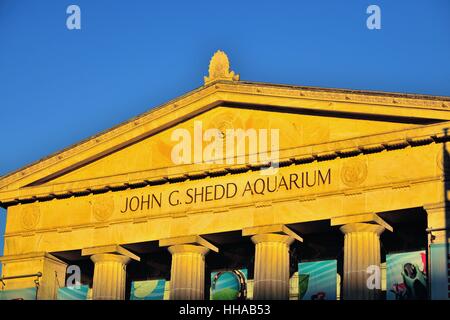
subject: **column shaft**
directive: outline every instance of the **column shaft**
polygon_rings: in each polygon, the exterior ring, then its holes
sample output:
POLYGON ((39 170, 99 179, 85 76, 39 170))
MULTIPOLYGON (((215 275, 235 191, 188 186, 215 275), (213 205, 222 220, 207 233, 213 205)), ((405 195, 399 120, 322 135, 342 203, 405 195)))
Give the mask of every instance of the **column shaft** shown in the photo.
POLYGON ((126 266, 130 259, 131 258, 121 255, 105 253, 103 254, 96 254, 90 257, 95 264, 94 268, 93 289, 93 300, 125 300, 126 270, 126 266))
POLYGON ((294 239, 286 235, 272 234, 260 234, 252 236, 252 240, 255 244, 254 290, 254 299, 259 300, 285 300, 289 299, 289 247, 294 239))
MULTIPOLYGON (((345 300, 371 300, 380 298, 381 289, 373 289, 368 286, 368 281, 371 274, 367 272, 374 269, 368 269, 371 265, 376 267, 380 270, 381 261, 380 244, 380 234, 384 231, 384 227, 375 224, 359 223, 354 223, 341 226, 341 231, 345 234, 344 243, 344 263, 343 286, 343 296, 345 300)), ((382 276, 380 271, 379 276, 382 276)))
POLYGON ((172 255, 171 277, 170 284, 170 300, 204 300, 205 266, 205 256, 209 249, 202 246, 184 244, 182 245, 176 245, 169 247, 169 251, 172 255))

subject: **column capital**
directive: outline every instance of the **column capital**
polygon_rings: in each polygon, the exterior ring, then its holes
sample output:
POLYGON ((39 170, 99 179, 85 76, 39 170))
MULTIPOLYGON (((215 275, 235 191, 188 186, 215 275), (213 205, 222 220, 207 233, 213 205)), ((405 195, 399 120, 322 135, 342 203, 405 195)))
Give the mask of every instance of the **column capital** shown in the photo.
POLYGON ((120 263, 124 265, 128 264, 131 259, 132 258, 123 255, 106 253, 98 253, 100 254, 95 254, 90 257, 90 258, 94 263, 109 262, 116 262, 120 263))
POLYGON ((159 246, 162 247, 170 247, 180 245, 188 245, 199 246, 204 247, 210 250, 215 252, 219 252, 219 249, 214 245, 202 237, 197 235, 191 235, 189 236, 184 236, 168 238, 163 239, 159 240, 159 246))
MULTIPOLYGON (((274 235, 287 236, 292 238, 291 244, 294 240, 298 240, 299 242, 303 242, 303 240, 300 236, 285 225, 281 224, 277 224, 273 225, 268 225, 246 228, 242 230, 242 236, 253 236, 252 241, 255 235, 274 235)), ((274 239, 277 237, 273 238, 274 239)), ((278 242, 280 241, 275 241, 278 242)))
POLYGON ((90 256, 102 254, 107 254, 124 256, 137 261, 140 261, 140 257, 119 245, 115 244, 111 245, 99 246, 95 247, 83 248, 81 254, 83 256, 90 256))
POLYGON ((171 254, 189 253, 200 254, 203 256, 207 254, 209 251, 209 249, 203 246, 188 244, 179 244, 171 246, 168 249, 171 254))
POLYGON ((361 223, 368 224, 376 224, 393 233, 393 228, 385 221, 375 213, 363 213, 361 214, 357 214, 335 217, 330 219, 330 225, 335 226, 353 224, 361 223))
POLYGON ((382 226, 377 224, 363 223, 350 223, 344 225, 340 227, 341 232, 345 234, 356 232, 370 232, 375 233, 379 236, 386 229, 382 226))
POLYGON ((262 243, 263 242, 272 242, 283 243, 288 245, 292 244, 295 239, 294 238, 287 235, 273 234, 258 234, 252 236, 251 239, 254 244, 262 243))

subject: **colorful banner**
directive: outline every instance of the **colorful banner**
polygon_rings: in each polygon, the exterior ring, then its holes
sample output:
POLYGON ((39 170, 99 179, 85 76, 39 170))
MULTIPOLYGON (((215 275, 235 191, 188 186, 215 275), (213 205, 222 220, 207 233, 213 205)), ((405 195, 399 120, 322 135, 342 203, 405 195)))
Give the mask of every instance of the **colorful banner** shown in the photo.
POLYGON ((425 251, 417 251, 394 254, 388 254, 386 257, 386 270, 387 284, 386 289, 387 291, 386 296, 387 300, 422 300, 428 298, 426 262, 426 255, 425 251))
POLYGON ((337 274, 337 260, 323 260, 325 261, 305 262, 298 264, 299 284, 299 300, 336 300, 337 274))
POLYGON ((215 272, 211 272, 211 283, 210 300, 245 300, 247 296, 247 283, 248 269, 240 269, 238 270, 234 270, 215 272))
POLYGON ((429 269, 430 287, 431 300, 447 300, 450 298, 449 289, 450 262, 448 256, 449 258, 449 249, 445 243, 440 244, 430 244, 430 265, 429 269))
POLYGON ((130 300, 164 300, 164 294, 166 282, 163 278, 158 280, 154 280, 134 281, 131 284, 131 291, 130 300))
POLYGON ((29 288, 10 290, 0 290, 0 300, 36 300, 36 297, 37 291, 36 287, 31 287, 33 288, 29 288))
POLYGON ((87 300, 89 290, 89 286, 87 285, 80 285, 78 286, 66 287, 58 288, 57 296, 57 300, 87 300))

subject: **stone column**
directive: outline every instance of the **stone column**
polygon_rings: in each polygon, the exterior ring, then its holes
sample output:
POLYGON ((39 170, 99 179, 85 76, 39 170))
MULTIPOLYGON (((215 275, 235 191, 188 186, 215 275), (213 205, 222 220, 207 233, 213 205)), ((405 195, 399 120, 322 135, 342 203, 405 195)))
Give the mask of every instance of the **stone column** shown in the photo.
MULTIPOLYGON (((368 285, 368 280, 372 273, 368 273, 369 266, 376 266, 380 269, 381 262, 380 241, 380 234, 386 229, 382 226, 377 224, 361 223, 352 223, 341 226, 340 230, 345 234, 344 243, 344 261, 343 284, 343 298, 346 300, 372 300, 380 298, 381 289, 371 289, 368 285)), ((381 271, 379 275, 381 278, 381 271)))
POLYGON ((125 300, 126 271, 126 266, 130 260, 130 258, 126 256, 107 253, 97 254, 91 256, 91 260, 94 262, 93 295, 93 300, 125 300))
POLYGON ((259 300, 289 300, 289 279, 290 273, 289 266, 289 250, 290 246, 294 240, 303 241, 303 239, 285 225, 279 224, 274 225, 266 225, 247 228, 242 230, 243 236, 251 236, 251 239, 255 246, 254 285, 253 286, 253 298, 259 300))
POLYGON ((204 300, 205 266, 205 256, 209 251, 218 252, 218 248, 197 234, 177 237, 167 238, 159 240, 160 247, 167 247, 172 256, 171 270, 170 289, 170 300, 204 300))
POLYGON ((107 245, 96 247, 86 248, 82 249, 82 256, 89 256, 94 263, 93 292, 93 300, 125 300, 126 271, 126 267, 130 260, 140 261, 140 258, 131 252, 119 245, 107 245))
POLYGON ((170 290, 170 300, 204 300, 205 267, 205 256, 209 250, 208 248, 201 246, 189 244, 172 245, 168 249, 172 256, 170 290))
POLYGON ((254 287, 253 292, 253 296, 255 300, 289 300, 289 246, 295 239, 287 235, 273 234, 258 234, 251 237, 252 241, 255 245, 254 287))

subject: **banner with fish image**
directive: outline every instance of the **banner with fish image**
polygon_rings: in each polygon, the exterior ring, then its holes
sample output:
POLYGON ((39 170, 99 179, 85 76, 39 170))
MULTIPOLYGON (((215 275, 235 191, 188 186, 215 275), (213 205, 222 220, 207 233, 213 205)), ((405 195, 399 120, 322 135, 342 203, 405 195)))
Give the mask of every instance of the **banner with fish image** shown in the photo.
POLYGON ((131 291, 130 300, 164 300, 165 285, 166 287, 166 280, 162 279, 156 280, 133 281, 131 284, 131 291))
POLYGON ((89 286, 87 285, 78 285, 80 286, 75 286, 58 288, 57 296, 57 300, 88 300, 89 286))
POLYGON ((337 274, 337 260, 323 260, 325 261, 303 262, 298 264, 299 286, 299 300, 336 300, 337 274))
POLYGON ((36 300, 37 291, 37 287, 33 287, 29 288, 18 289, 8 290, 0 290, 0 300, 36 300))
POLYGON ((248 269, 239 269, 237 270, 231 270, 215 272, 211 272, 211 281, 210 300, 245 300, 247 297, 247 285, 248 269))
POLYGON ((428 298, 426 252, 424 251, 420 251, 408 252, 386 255, 386 278, 387 282, 386 291, 386 296, 387 300, 424 300, 428 298))

